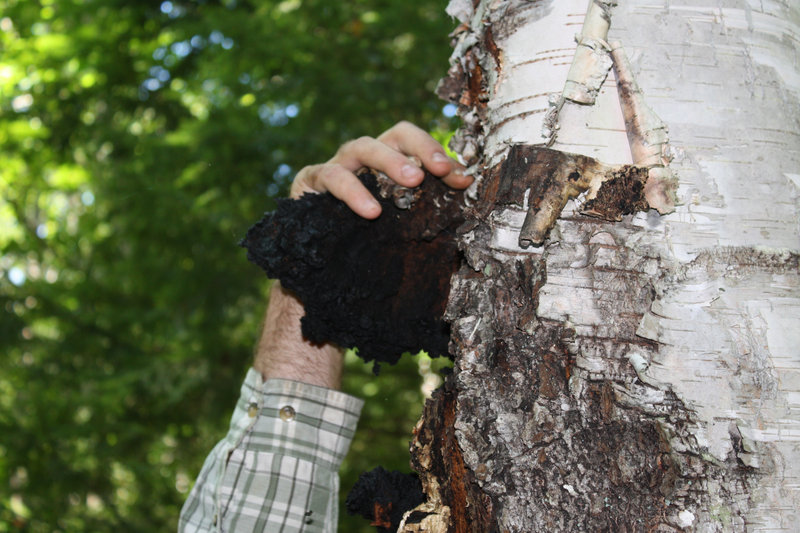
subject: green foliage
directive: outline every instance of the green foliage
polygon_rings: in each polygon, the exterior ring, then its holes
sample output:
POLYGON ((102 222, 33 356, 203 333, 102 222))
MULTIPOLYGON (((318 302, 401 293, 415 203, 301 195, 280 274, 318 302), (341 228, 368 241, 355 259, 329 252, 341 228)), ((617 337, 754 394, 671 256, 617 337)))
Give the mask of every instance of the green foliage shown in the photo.
MULTIPOLYGON (((207 452, 224 433, 258 330, 268 282, 235 245, 246 229, 285 192, 297 168, 329 158, 342 141, 365 134, 375 135, 402 118, 442 132, 450 128, 432 91, 447 65, 449 20, 443 13, 444 2, 283 0, 125 1, 121 0, 0 0, 0 393, 0 531, 174 531, 179 509, 207 452)), ((377 382, 361 362, 349 357, 346 390, 369 400, 342 479, 345 493, 360 471, 380 465, 406 469, 409 433, 421 406, 419 361, 409 358, 396 368, 386 367, 377 382)), ((342 515, 341 531, 372 531, 363 521, 342 515)))

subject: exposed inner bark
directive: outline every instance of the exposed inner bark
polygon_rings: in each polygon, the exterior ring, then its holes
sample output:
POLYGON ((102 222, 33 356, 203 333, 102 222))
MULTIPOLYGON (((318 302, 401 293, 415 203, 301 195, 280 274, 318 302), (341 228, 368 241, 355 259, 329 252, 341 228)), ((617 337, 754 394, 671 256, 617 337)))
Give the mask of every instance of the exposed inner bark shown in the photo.
POLYGON ((275 212, 269 213, 249 230, 241 243, 248 251, 248 258, 295 293, 304 304, 306 314, 302 322, 303 334, 313 342, 333 342, 347 348, 356 347, 363 360, 381 362, 395 363, 404 352, 426 351, 432 356, 447 355, 449 328, 442 318, 449 292, 450 277, 461 261, 455 239, 455 229, 462 222, 463 193, 448 188, 429 173, 419 188, 414 190, 397 187, 369 172, 360 172, 359 177, 381 203, 383 211, 378 220, 366 220, 352 213, 346 205, 329 194, 308 194, 299 199, 281 199, 275 212))
POLYGON ((426 502, 417 507, 406 519, 402 531, 412 532, 435 531, 449 531, 477 533, 492 533, 497 530, 494 524, 492 503, 477 484, 475 474, 466 466, 456 436, 455 420, 457 405, 457 395, 452 374, 448 374, 444 383, 426 403, 420 423, 414 430, 414 438, 410 446, 412 468, 419 472, 427 498, 426 502))
POLYGON ((609 220, 617 221, 622 220, 622 215, 632 214, 641 211, 646 211, 650 207, 645 196, 645 187, 649 174, 648 168, 627 165, 612 171, 610 177, 602 185, 594 198, 587 200, 580 211, 584 214, 609 220))

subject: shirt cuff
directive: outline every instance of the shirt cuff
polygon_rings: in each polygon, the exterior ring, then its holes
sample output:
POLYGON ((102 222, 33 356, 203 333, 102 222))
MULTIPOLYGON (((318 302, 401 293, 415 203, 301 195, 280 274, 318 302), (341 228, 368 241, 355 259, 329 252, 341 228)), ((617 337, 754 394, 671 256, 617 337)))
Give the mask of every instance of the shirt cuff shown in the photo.
POLYGON ((300 382, 282 379, 264 380, 259 372, 251 368, 246 376, 232 421, 230 437, 239 436, 231 444, 235 446, 243 445, 246 449, 296 457, 338 470, 350 446, 363 404, 362 400, 338 391, 300 382), (236 428, 240 424, 248 426, 236 428))

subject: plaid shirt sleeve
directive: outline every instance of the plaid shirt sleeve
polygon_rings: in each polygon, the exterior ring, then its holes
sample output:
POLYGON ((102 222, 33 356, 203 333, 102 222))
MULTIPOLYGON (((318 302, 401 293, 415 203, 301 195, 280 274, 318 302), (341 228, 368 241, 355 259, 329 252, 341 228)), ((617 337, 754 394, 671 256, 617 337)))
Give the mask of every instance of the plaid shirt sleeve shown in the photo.
POLYGON ((293 381, 276 379, 263 381, 259 373, 251 368, 241 390, 228 433, 209 455, 181 512, 179 527, 180 533, 209 532, 232 532, 331 533, 337 530, 338 512, 339 468, 350 445, 363 403, 358 399, 337 391, 293 381))

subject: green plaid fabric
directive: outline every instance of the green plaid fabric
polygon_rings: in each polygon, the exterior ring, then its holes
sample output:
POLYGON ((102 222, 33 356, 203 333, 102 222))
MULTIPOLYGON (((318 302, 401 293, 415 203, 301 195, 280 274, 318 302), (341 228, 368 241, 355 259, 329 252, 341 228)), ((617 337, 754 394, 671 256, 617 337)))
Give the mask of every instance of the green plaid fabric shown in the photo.
POLYGON ((183 533, 210 532, 328 533, 336 531, 338 518, 339 467, 349 448, 363 403, 358 399, 337 391, 293 381, 275 379, 264 382, 259 373, 252 369, 247 374, 226 436, 209 455, 181 512, 178 530, 183 533))

